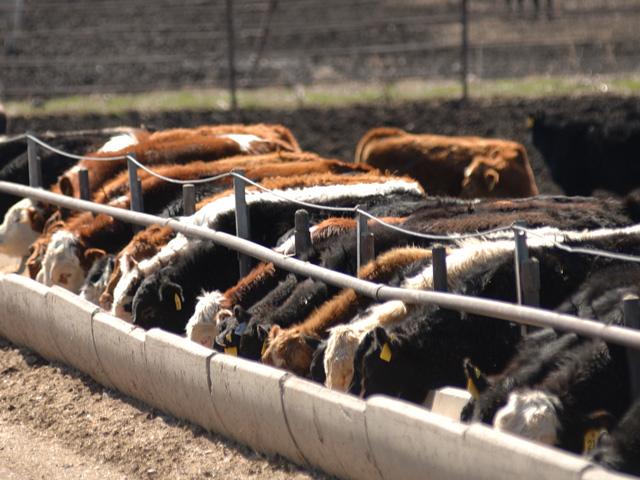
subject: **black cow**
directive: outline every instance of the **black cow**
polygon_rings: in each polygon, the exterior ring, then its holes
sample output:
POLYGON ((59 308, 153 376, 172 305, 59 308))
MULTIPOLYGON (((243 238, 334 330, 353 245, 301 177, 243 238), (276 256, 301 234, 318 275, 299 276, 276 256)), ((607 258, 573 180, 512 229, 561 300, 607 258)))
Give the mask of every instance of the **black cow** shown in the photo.
POLYGON ((132 308, 134 324, 147 328, 158 327, 171 332, 182 334, 188 319, 195 309, 196 298, 201 290, 226 289, 235 283, 238 277, 237 260, 236 254, 223 247, 214 245, 211 241, 198 240, 191 248, 172 263, 144 279, 137 291, 133 301, 132 308))
POLYGON ((633 475, 640 476, 640 457, 638 453, 640 450, 640 401, 635 401, 628 411, 609 435, 605 435, 601 440, 597 448, 593 450, 590 456, 593 461, 606 467, 625 473, 633 475))
MULTIPOLYGON (((415 307, 404 322, 388 329, 378 328, 366 335, 356 354, 354 378, 350 387, 350 392, 366 396, 376 393, 385 393, 420 402, 428 390, 447 385, 463 386, 464 382, 463 371, 460 367, 466 353, 479 365, 484 364, 490 373, 497 373, 503 369, 507 361, 516 351, 517 338, 497 320, 438 309, 431 307, 415 307), (480 356, 476 360, 471 351, 480 356)), ((612 264, 616 260, 569 253, 555 249, 530 248, 531 254, 539 259, 541 275, 541 307, 549 309, 559 308, 565 298, 576 290, 590 273, 612 264)), ((461 293, 510 302, 515 302, 515 290, 513 284, 513 260, 511 255, 500 255, 488 260, 481 255, 463 273, 460 282, 461 293)), ((588 247, 597 247, 636 254, 640 249, 637 244, 638 235, 612 235, 607 238, 572 243, 588 247)))
POLYGON ((563 116, 539 113, 531 117, 533 143, 541 153, 554 179, 568 195, 589 195, 596 189, 603 189, 623 195, 640 186, 640 163, 637 159, 640 148, 640 121, 633 119, 620 122, 611 121, 606 122, 599 118, 588 117, 577 119, 571 119, 563 116))

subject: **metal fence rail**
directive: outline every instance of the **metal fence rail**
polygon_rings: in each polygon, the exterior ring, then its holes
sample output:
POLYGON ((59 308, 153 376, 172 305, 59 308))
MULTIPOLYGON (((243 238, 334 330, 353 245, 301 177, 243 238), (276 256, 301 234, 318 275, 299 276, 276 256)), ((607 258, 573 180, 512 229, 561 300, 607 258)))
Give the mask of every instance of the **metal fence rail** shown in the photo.
POLYGON ((112 207, 72 198, 42 190, 8 182, 0 181, 0 191, 17 196, 26 197, 74 210, 84 210, 99 214, 109 215, 119 220, 143 226, 163 225, 187 236, 205 239, 248 256, 272 263, 279 267, 297 274, 320 280, 340 288, 350 288, 361 294, 379 301, 398 300, 411 304, 434 304, 441 307, 538 327, 548 327, 563 331, 569 331, 591 338, 596 338, 636 350, 640 350, 640 331, 618 326, 606 325, 593 321, 571 316, 524 306, 519 306, 503 302, 432 291, 422 291, 397 288, 362 280, 280 254, 270 249, 228 234, 202 227, 184 224, 174 220, 112 207))

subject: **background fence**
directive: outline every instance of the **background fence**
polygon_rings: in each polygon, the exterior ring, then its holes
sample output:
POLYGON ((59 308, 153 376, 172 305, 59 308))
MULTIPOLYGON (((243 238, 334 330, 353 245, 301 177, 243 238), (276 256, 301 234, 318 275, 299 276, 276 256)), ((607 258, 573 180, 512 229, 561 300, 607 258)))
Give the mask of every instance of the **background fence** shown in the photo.
POLYGON ((470 78, 519 77, 529 75, 589 75, 605 73, 635 73, 639 72, 640 4, 637 0, 554 0, 552 12, 546 10, 547 1, 540 1, 542 11, 535 13, 533 0, 511 1, 511 6, 504 0, 260 0, 186 0, 178 3, 167 0, 8 0, 0 4, 0 40, 4 47, 0 56, 0 98, 44 97, 92 92, 125 92, 192 87, 227 87, 230 76, 228 18, 232 18, 234 68, 237 87, 298 86, 354 81, 390 82, 402 79, 460 79, 462 71, 462 4, 468 4, 468 71, 470 78))

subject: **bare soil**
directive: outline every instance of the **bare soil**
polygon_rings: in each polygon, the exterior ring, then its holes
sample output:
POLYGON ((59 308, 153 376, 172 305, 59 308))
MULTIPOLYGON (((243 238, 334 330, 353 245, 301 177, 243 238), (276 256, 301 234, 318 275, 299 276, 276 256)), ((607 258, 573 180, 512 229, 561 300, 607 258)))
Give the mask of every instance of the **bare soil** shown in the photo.
POLYGON ((50 363, 28 350, 19 348, 0 338, 0 478, 7 479, 146 479, 168 478, 175 479, 321 479, 328 478, 319 472, 307 471, 279 457, 267 457, 219 436, 210 434, 199 427, 173 418, 94 382, 91 378, 61 364, 50 363))

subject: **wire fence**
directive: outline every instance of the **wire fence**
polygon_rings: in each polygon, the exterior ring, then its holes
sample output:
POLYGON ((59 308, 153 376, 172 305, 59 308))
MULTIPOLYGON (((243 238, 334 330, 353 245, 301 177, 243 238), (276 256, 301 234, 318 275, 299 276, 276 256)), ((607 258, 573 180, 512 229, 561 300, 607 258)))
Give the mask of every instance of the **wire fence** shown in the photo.
POLYGON ((61 0, 56 2, 12 0, 0 4, 0 38, 3 48, 0 57, 0 98, 140 91, 204 87, 233 88, 323 85, 355 81, 388 83, 406 79, 428 79, 461 80, 463 85, 476 79, 536 75, 588 75, 604 73, 639 73, 640 53, 635 47, 639 39, 640 3, 628 0, 554 0, 552 9, 547 11, 545 1, 537 12, 531 2, 508 2, 489 0, 361 0, 346 2, 335 0, 258 0, 168 2, 102 0, 85 3, 61 0))
POLYGON ((576 234, 580 232, 565 232, 555 229, 550 229, 543 235, 540 230, 532 229, 516 223, 487 230, 464 234, 456 233, 447 235, 426 233, 414 231, 386 222, 356 205, 345 207, 339 207, 312 203, 294 199, 283 193, 268 188, 236 171, 231 171, 208 177, 188 179, 176 179, 160 174, 138 160, 135 156, 130 154, 100 157, 77 155, 57 148, 29 133, 26 133, 11 140, 24 139, 30 140, 41 147, 59 155, 72 159, 104 162, 123 161, 130 162, 150 175, 170 183, 181 185, 203 184, 221 180, 225 178, 237 178, 261 191, 301 207, 320 210, 361 215, 373 221, 386 228, 417 238, 442 242, 457 242, 463 240, 477 238, 487 238, 492 235, 507 232, 519 231, 551 242, 554 246, 567 252, 602 257, 629 262, 640 263, 640 257, 602 250, 577 247, 573 247, 551 239, 552 236, 562 237, 570 237, 572 233, 576 234))

